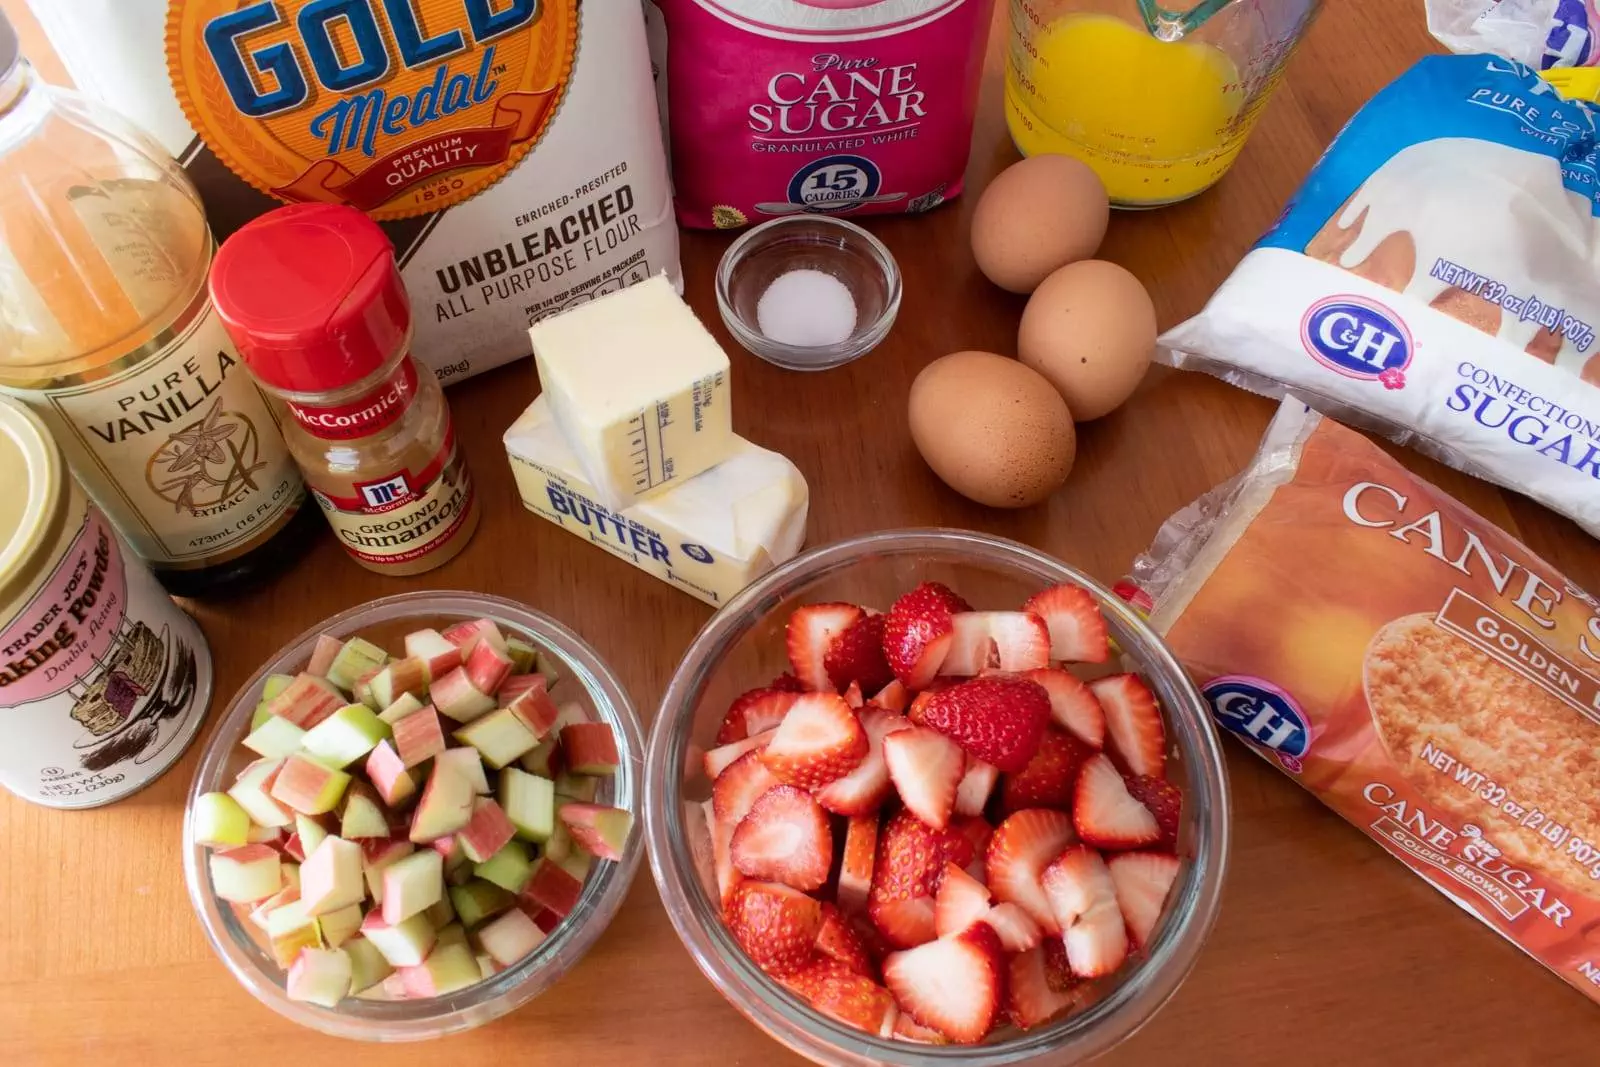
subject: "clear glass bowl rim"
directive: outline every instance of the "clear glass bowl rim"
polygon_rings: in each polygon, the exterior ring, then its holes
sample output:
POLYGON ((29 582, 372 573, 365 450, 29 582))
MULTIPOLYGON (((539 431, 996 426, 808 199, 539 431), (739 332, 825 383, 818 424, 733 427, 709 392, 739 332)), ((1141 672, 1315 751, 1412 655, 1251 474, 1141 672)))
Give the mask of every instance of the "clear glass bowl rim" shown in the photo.
POLYGON ((1200 693, 1170 651, 1132 608, 1091 578, 1059 560, 1012 540, 964 530, 926 528, 885 531, 856 537, 808 551, 749 586, 708 622, 688 649, 665 694, 652 729, 646 760, 645 817, 652 871, 670 920, 701 971, 736 1008, 782 1044, 818 1063, 854 1067, 951 1067, 956 1064, 996 1067, 1008 1064, 1065 1065, 1089 1061, 1132 1035, 1174 994, 1194 965, 1218 914, 1230 843, 1230 803, 1221 743, 1200 693), (1136 659, 1162 700, 1188 772, 1189 863, 1172 914, 1140 962, 1116 988, 1084 1013, 999 1043, 976 1046, 926 1046, 877 1038, 837 1023, 803 1006, 750 962, 729 935, 700 884, 683 823, 681 784, 698 696, 725 652, 756 622, 796 590, 876 556, 930 555, 960 563, 994 566, 1040 579, 1041 584, 1073 581, 1094 593, 1125 653, 1136 659))
POLYGON ((458 993, 426 1000, 390 1002, 347 999, 337 1011, 287 999, 277 967, 267 973, 228 929, 239 921, 212 896, 205 864, 210 850, 194 844, 191 821, 196 796, 223 787, 228 761, 244 733, 264 677, 307 659, 312 644, 321 633, 353 633, 370 626, 410 618, 487 617, 525 634, 556 656, 569 676, 584 688, 598 715, 616 729, 621 765, 612 783, 614 804, 637 812, 642 791, 644 734, 626 690, 593 648, 572 630, 548 616, 509 599, 467 591, 420 591, 381 598, 333 615, 292 638, 236 692, 208 738, 186 802, 182 845, 185 876, 190 899, 211 947, 238 981, 267 1007, 304 1026, 336 1037, 385 1042, 424 1040, 477 1027, 518 1008, 551 987, 581 960, 610 924, 628 894, 644 853, 641 820, 636 820, 620 862, 597 862, 573 913, 578 919, 564 923, 531 954, 513 967, 458 993))

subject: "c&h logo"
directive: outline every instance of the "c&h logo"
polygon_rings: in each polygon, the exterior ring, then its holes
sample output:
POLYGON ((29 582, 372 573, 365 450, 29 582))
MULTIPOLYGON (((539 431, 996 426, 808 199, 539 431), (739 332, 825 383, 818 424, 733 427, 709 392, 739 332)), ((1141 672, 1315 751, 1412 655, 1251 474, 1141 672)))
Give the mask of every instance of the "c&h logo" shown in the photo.
POLYGON ((1404 370, 1413 360, 1415 344, 1409 331, 1394 311, 1375 301, 1354 295, 1345 294, 1327 298, 1313 305, 1302 319, 1301 336, 1306 351, 1325 366, 1346 377, 1380 382, 1388 389, 1405 388, 1404 370))
POLYGON ((1202 688, 1202 694, 1211 706, 1214 719, 1222 727, 1274 753, 1286 769, 1298 774, 1312 741, 1308 721, 1296 701, 1284 690, 1263 679, 1246 676, 1222 676, 1207 682, 1202 688))

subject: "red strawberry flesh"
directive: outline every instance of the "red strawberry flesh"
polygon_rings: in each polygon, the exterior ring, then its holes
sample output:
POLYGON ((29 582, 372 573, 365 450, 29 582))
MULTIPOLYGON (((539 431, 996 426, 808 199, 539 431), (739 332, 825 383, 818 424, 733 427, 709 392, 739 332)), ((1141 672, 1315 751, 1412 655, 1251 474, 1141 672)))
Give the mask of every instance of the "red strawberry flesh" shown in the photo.
POLYGON ((775 776, 788 784, 807 789, 816 788, 849 774, 866 758, 870 749, 869 739, 856 713, 839 695, 831 693, 810 693, 798 697, 769 743, 761 752, 761 759, 775 776))
POLYGON ((807 793, 794 787, 780 785, 762 795, 735 829, 731 843, 731 855, 738 870, 748 878, 779 882, 804 891, 815 891, 825 883, 831 866, 832 841, 826 813, 807 793))
POLYGON ((921 723, 946 735, 976 757, 1010 774, 1022 771, 1036 752, 1051 713, 1048 695, 1042 687, 1024 678, 998 676, 974 679, 937 692, 921 709, 921 723))
POLYGON ((1104 710, 1111 749, 1135 775, 1162 776, 1164 768, 1166 741, 1163 721, 1152 693, 1137 675, 1122 674, 1100 678, 1089 685, 1104 710))
POLYGON ((1028 808, 1051 808, 1064 811, 1071 810, 1077 777, 1082 766, 1096 752, 1073 735, 1050 727, 1045 733, 1033 758, 1021 772, 1006 777, 1001 787, 1001 810, 1007 814, 1028 808))
POLYGON ((1073 824, 1082 840, 1099 848, 1121 850, 1134 849, 1154 844, 1161 838, 1161 829, 1154 815, 1130 794, 1124 781, 1109 758, 1102 753, 1086 761, 1078 775, 1073 804, 1073 824))
POLYGON ((889 956, 883 966, 885 982, 901 1008, 920 1024, 939 1031, 954 1042, 974 1043, 982 1040, 994 1026, 1001 1010, 1006 975, 1003 949, 996 934, 985 924, 980 923, 953 937, 939 940, 889 956))
POLYGON ((832 691, 833 687, 825 665, 825 657, 834 640, 857 622, 865 614, 860 607, 844 603, 807 604, 795 610, 787 623, 786 640, 788 657, 797 679, 811 691, 832 691))
POLYGON ((886 661, 898 679, 911 690, 924 689, 935 676, 949 646, 953 614, 971 610, 970 605, 947 587, 937 583, 925 583, 896 599, 886 617, 883 647, 886 661))
POLYGON ((883 739, 883 756, 890 779, 906 807, 926 825, 941 830, 947 826, 953 809, 957 788, 965 770, 966 757, 959 746, 939 732, 922 727, 911 727, 890 734, 883 739))
POLYGON ((1052 719, 1057 726, 1071 733, 1095 749, 1104 748, 1106 727, 1104 710, 1088 685, 1070 672, 1059 668, 1049 668, 1027 672, 1025 676, 1041 685, 1049 696, 1052 719))
POLYGON ((1044 620, 1050 636, 1050 658, 1056 661, 1102 663, 1109 659, 1109 637, 1107 627, 1094 596, 1082 587, 1070 584, 1061 584, 1036 594, 1024 604, 1023 610, 1034 613, 1044 620))
POLYGON ((814 899, 788 886, 763 882, 744 882, 734 890, 724 911, 730 933, 757 965, 777 976, 803 968, 813 958, 813 946, 823 923, 822 906, 814 899))
POLYGON ((1012 814, 997 827, 988 847, 987 858, 988 885, 997 900, 1015 902, 1034 919, 1046 934, 1059 933, 1060 927, 1041 884, 1043 870, 1075 840, 1071 818, 1066 813, 1044 809, 1029 809, 1012 814))
POLYGON ((1128 852, 1109 857, 1107 865, 1115 890, 1115 896, 1134 944, 1142 948, 1147 946, 1164 909, 1166 899, 1179 872, 1180 862, 1174 854, 1159 852, 1128 852))
POLYGON ((835 689, 843 691, 853 684, 858 685, 862 691, 876 693, 896 678, 884 656, 883 639, 887 618, 884 614, 864 614, 833 639, 824 655, 824 669, 835 689))

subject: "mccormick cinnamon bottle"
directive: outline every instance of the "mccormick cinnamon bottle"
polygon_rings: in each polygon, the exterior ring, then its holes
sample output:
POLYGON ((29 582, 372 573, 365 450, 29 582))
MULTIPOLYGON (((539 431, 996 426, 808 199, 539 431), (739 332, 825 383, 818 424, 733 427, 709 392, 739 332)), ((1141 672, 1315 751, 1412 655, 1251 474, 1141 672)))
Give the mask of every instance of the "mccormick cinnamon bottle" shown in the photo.
POLYGON ((465 464, 458 452, 449 409, 436 378, 411 356, 412 314, 389 240, 365 214, 343 205, 306 204, 281 208, 253 221, 228 239, 217 254, 209 282, 215 306, 255 380, 283 405, 283 430, 291 451, 343 547, 365 568, 391 575, 418 574, 442 565, 461 551, 476 528, 480 508, 465 464))

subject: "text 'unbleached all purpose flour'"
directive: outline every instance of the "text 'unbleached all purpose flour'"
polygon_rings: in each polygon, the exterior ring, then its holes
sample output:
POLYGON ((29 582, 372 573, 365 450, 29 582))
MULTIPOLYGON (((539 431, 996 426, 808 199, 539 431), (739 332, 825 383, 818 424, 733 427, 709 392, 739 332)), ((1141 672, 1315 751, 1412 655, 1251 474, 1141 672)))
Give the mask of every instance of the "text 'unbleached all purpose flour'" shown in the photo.
POLYGON ((640 6, 619 0, 97 0, 29 1, 80 89, 108 101, 159 138, 196 180, 218 240, 281 202, 348 202, 380 221, 393 242, 416 316, 416 348, 447 383, 527 355, 529 323, 661 272, 679 281, 677 236, 640 6))
POLYGON ((990 0, 648 0, 652 54, 659 72, 663 112, 668 116, 679 220, 686 226, 734 228, 800 212, 853 215, 926 211, 960 194, 968 155, 992 7, 990 0))

